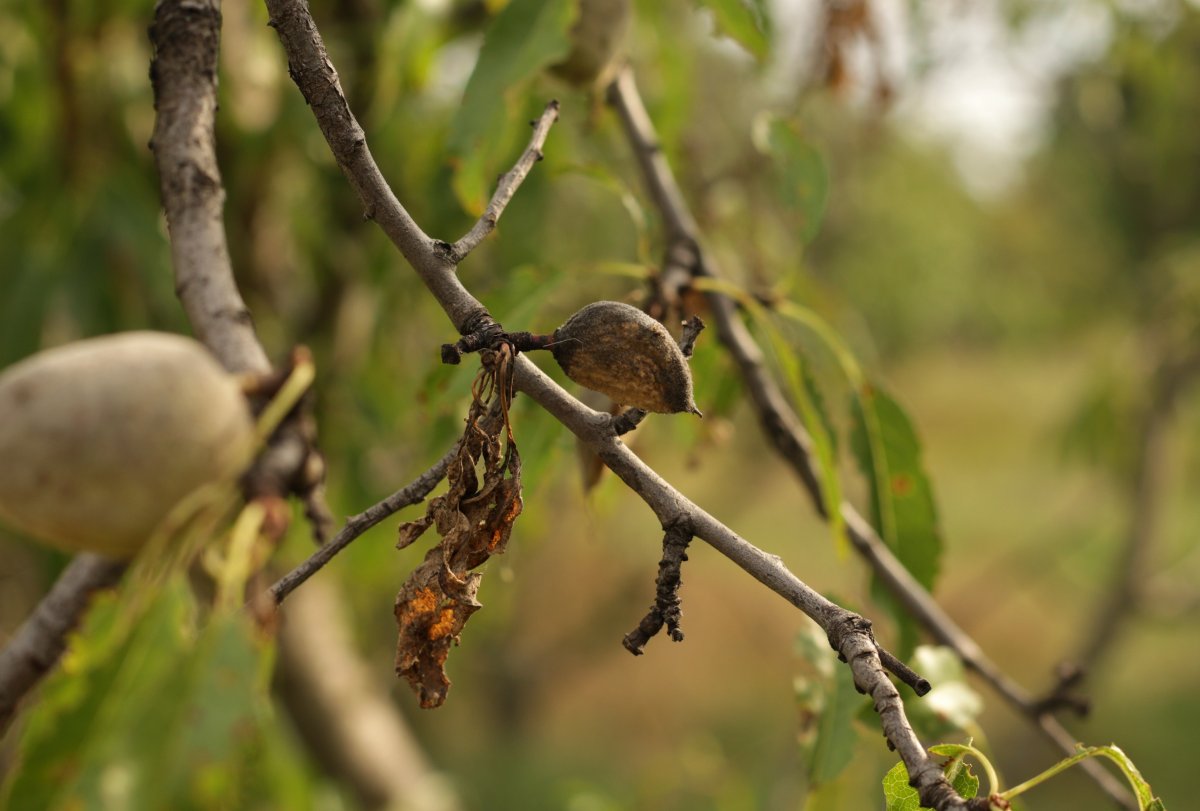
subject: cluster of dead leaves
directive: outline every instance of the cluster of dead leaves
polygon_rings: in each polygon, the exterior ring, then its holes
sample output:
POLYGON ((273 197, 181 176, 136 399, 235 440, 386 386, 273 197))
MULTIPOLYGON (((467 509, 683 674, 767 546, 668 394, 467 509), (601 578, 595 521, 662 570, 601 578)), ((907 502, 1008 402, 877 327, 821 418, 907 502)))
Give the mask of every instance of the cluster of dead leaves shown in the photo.
POLYGON ((476 598, 483 574, 474 570, 506 548, 515 520, 522 510, 520 460, 507 414, 512 395, 513 350, 505 343, 499 349, 481 351, 482 368, 472 388, 473 397, 457 454, 447 470, 448 492, 430 500, 425 516, 400 526, 398 548, 408 547, 433 525, 441 539, 414 570, 398 592, 394 609, 399 631, 395 670, 417 693, 423 709, 442 705, 451 684, 443 668, 451 646, 456 643, 468 619, 482 606, 476 598))

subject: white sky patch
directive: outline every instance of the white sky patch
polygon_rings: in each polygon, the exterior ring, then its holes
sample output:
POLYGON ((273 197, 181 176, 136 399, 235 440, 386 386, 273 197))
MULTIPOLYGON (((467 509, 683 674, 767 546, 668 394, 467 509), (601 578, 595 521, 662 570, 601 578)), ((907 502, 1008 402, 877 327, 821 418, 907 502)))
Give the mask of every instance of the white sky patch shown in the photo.
POLYGON ((1042 144, 1048 117, 1056 100, 1056 85, 1067 72, 1102 55, 1111 38, 1112 20, 1106 7, 1091 0, 1069 0, 1047 4, 1033 12, 1034 18, 1015 30, 1004 19, 1002 5, 995 0, 977 0, 966 5, 955 0, 927 0, 914 24, 912 78, 900 94, 896 110, 898 124, 918 137, 946 143, 955 165, 968 188, 975 194, 991 197, 1002 193, 1020 178, 1024 161, 1042 144))

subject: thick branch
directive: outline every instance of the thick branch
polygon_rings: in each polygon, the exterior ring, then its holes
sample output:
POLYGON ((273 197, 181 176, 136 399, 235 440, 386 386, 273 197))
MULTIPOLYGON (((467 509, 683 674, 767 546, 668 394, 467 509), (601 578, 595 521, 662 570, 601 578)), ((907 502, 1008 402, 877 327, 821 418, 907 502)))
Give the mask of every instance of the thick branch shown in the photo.
MULTIPOLYGON (((250 316, 234 282, 222 222, 224 194, 216 161, 213 134, 216 99, 216 69, 221 15, 216 0, 177 0, 158 3, 150 36, 155 51, 150 70, 158 114, 151 144, 161 176, 161 191, 170 231, 177 292, 196 333, 228 370, 263 373, 270 370, 266 355, 253 332, 250 316)), ((126 565, 83 554, 72 562, 0 657, 0 729, 7 725, 18 699, 49 671, 65 648, 65 634, 78 623, 92 593, 115 582, 126 565)))
POLYGON ((445 476, 446 468, 457 453, 457 443, 448 453, 411 483, 397 491, 382 501, 351 517, 333 539, 321 547, 306 560, 271 586, 270 591, 275 603, 280 604, 293 591, 333 559, 332 558, 365 532, 402 508, 422 501, 445 476))
POLYGON ((92 554, 81 554, 73 559, 32 613, 18 629, 9 643, 0 653, 0 736, 4 733, 15 715, 17 705, 23 696, 49 672, 65 649, 67 634, 75 628, 95 593, 117 584, 127 564, 92 554))
POLYGON ((276 29, 287 56, 290 74, 311 107, 318 124, 338 164, 361 199, 366 217, 375 220, 424 282, 460 332, 468 332, 472 323, 486 313, 485 308, 460 285, 454 275, 453 247, 445 242, 433 240, 424 233, 400 203, 382 175, 367 145, 365 135, 349 108, 336 71, 330 59, 305 0, 266 0, 271 26, 276 29))
POLYGON ((547 104, 541 116, 532 122, 534 131, 529 144, 515 165, 499 179, 497 187, 483 214, 467 234, 452 245, 451 254, 454 263, 459 263, 495 229, 500 217, 536 162, 543 159, 542 149, 551 128, 559 115, 559 101, 553 100, 547 104))
POLYGON ((167 218, 178 295, 197 336, 229 371, 267 373, 271 365, 255 334, 252 319, 234 280, 223 224, 224 194, 215 152, 214 126, 217 103, 217 64, 221 18, 219 0, 165 0, 157 5, 150 35, 154 50, 150 69, 157 114, 151 145, 160 175, 161 194, 167 218))
MULTIPOLYGON (((840 507, 851 543, 888 589, 937 641, 954 649, 963 661, 1010 703, 1037 723, 1050 738, 1063 747, 1063 738, 1046 727, 1062 729, 1055 719, 1046 717, 1031 695, 1008 677, 952 619, 894 555, 867 520, 848 502, 840 507)), ((720 292, 711 290, 707 295, 719 339, 734 359, 763 431, 773 448, 796 471, 818 514, 828 519, 811 439, 773 377, 768 373, 762 351, 741 320, 735 300, 720 292)), ((721 277, 721 273, 701 246, 700 232, 659 144, 658 137, 636 85, 632 71, 626 67, 609 88, 608 99, 620 119, 646 186, 664 222, 669 244, 664 275, 686 267, 692 276, 721 277)), ((1130 798, 1122 785, 1090 760, 1083 765, 1111 797, 1128 806, 1130 798)), ((1074 753, 1073 741, 1063 748, 1070 754, 1074 753)))

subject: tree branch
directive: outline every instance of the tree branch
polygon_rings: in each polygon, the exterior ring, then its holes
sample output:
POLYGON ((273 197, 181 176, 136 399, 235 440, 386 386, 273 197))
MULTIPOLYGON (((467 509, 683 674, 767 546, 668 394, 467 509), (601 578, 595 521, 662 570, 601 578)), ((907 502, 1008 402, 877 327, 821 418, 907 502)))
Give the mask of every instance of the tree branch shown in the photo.
POLYGON ((15 715, 18 703, 52 668, 66 648, 66 635, 76 627, 95 593, 116 584, 125 570, 126 562, 112 560, 86 552, 75 557, 0 653, 0 737, 4 734, 15 715))
POLYGON ((1103 590, 1105 600, 1082 646, 1075 663, 1085 673, 1091 672, 1119 636, 1120 629, 1129 612, 1136 608, 1148 558, 1159 528, 1168 446, 1168 431, 1176 402, 1200 376, 1200 352, 1164 361, 1146 388, 1148 400, 1138 421, 1132 474, 1128 482, 1129 526, 1113 572, 1111 584, 1103 590))
MULTIPOLYGON (((664 527, 686 520, 694 533, 820 624, 839 653, 851 666, 858 688, 871 695, 889 741, 897 749, 924 804, 945 811, 986 807, 986 801, 964 800, 953 791, 939 767, 920 744, 906 718, 898 691, 885 674, 868 621, 831 603, 792 574, 779 559, 753 546, 686 498, 631 452, 613 432, 611 416, 587 409, 523 356, 517 357, 515 384, 591 447, 610 468, 651 507, 664 527)), ((363 132, 351 114, 306 3, 299 0, 266 0, 273 26, 277 29, 289 62, 291 75, 312 107, 321 130, 371 218, 379 222, 462 334, 472 322, 491 318, 455 275, 452 253, 423 234, 391 192, 370 155, 363 132)))
MULTIPOLYGON (((1030 719, 1070 755, 1075 751, 1074 740, 1063 742, 1069 735, 1054 718, 1047 718, 1031 695, 1007 676, 953 620, 895 556, 868 521, 848 502, 839 507, 852 545, 886 587, 937 641, 954 649, 967 666, 979 674, 1002 697, 1030 719)), ((664 276, 672 275, 677 286, 694 277, 722 278, 722 274, 701 246, 701 234, 660 146, 655 128, 642 100, 631 69, 625 67, 608 89, 608 100, 620 120, 646 186, 664 224, 668 246, 664 276)), ((719 339, 735 361, 764 434, 775 450, 795 470, 819 515, 828 519, 812 441, 787 399, 766 368, 763 353, 743 323, 734 300, 719 291, 706 292, 719 339)), ((1131 799, 1123 785, 1097 764, 1086 761, 1087 771, 1111 797, 1130 808, 1131 799)))
POLYGON ((318 579, 288 602, 288 612, 279 632, 279 664, 275 673, 275 686, 306 745, 327 773, 337 775, 355 794, 365 809, 406 809, 410 811, 458 811, 462 806, 448 781, 435 772, 404 719, 359 654, 350 635, 342 597, 331 582, 318 579))
POLYGON ((223 223, 224 191, 216 158, 214 128, 217 103, 217 67, 221 19, 219 0, 166 0, 157 5, 149 36, 154 48, 150 72, 157 113, 151 146, 160 175, 160 190, 167 218, 177 294, 198 337, 230 372, 268 373, 271 369, 266 353, 254 332, 252 318, 235 284, 223 223))
POLYGON ((328 563, 332 558, 365 532, 402 508, 422 501, 444 477, 449 464, 456 455, 458 447, 457 442, 440 460, 410 483, 380 502, 349 518, 337 535, 289 573, 282 577, 270 587, 270 592, 276 605, 280 604, 293 591, 328 563))
POLYGON ((471 229, 451 247, 451 257, 456 264, 461 263, 495 228, 501 215, 535 164, 543 158, 542 149, 549 132, 559 115, 559 101, 553 100, 546 105, 541 116, 530 124, 535 128, 529 144, 513 168, 499 178, 498 185, 483 214, 471 229))

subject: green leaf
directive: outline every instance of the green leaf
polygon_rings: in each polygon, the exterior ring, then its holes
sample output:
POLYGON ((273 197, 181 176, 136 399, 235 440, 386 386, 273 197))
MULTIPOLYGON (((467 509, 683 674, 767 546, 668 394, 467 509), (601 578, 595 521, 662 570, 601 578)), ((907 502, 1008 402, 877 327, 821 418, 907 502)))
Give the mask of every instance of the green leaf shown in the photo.
POLYGON ((796 649, 801 658, 810 665, 815 675, 797 677, 794 686, 799 713, 802 720, 799 731, 801 745, 806 751, 809 764, 808 777, 813 789, 831 783, 851 762, 858 737, 854 723, 862 707, 869 705, 869 700, 855 689, 851 669, 846 664, 839 662, 824 633, 814 626, 798 635, 796 649))
POLYGON ((21 763, 7 787, 7 797, 20 797, 24 807, 44 809, 103 808, 141 809, 237 807, 240 788, 255 778, 245 766, 245 757, 256 745, 261 721, 266 717, 269 652, 242 611, 215 614, 200 633, 193 631, 195 608, 184 574, 177 574, 153 597, 131 627, 116 599, 104 600, 90 616, 59 669, 45 684, 42 700, 32 709, 21 747, 21 763))
POLYGON ((523 106, 521 94, 524 85, 546 67, 564 58, 570 50, 569 30, 579 10, 575 0, 511 0, 496 17, 487 33, 476 64, 465 90, 463 102, 451 125, 449 144, 454 170, 453 186, 460 202, 471 214, 479 215, 486 204, 491 184, 511 141, 515 115, 523 106))
MULTIPOLYGON (((867 380, 856 359, 836 332, 819 316, 808 308, 786 300, 777 305, 778 312, 803 327, 819 340, 836 361, 853 390, 851 445, 857 462, 869 484, 871 501, 871 520, 883 540, 921 584, 931 590, 938 569, 942 547, 930 481, 923 467, 920 445, 911 422, 902 408, 884 391, 867 380)), ((875 596, 889 606, 901 624, 902 637, 915 640, 915 625, 882 588, 876 587, 875 596)), ((912 647, 906 640, 901 649, 912 647)))
MULTIPOLYGON (((943 770, 955 791, 965 799, 971 799, 978 795, 979 779, 973 775, 970 766, 962 758, 968 753, 980 756, 977 750, 972 747, 953 744, 939 744, 928 749, 932 754, 950 757, 949 761, 943 765, 943 770)), ((922 808, 917 791, 909 785, 909 774, 903 762, 898 762, 885 775, 882 782, 886 811, 917 811, 922 808)))
POLYGON ((829 178, 826 163, 820 152, 801 134, 796 123, 765 113, 757 119, 754 126, 754 141, 761 153, 771 158, 776 170, 774 175, 779 201, 794 219, 800 238, 806 243, 811 241, 818 233, 825 211, 828 194, 829 178))
POLYGON ((1011 799, 1019 795, 1065 770, 1090 757, 1104 757, 1113 761, 1121 769, 1133 790, 1141 811, 1165 811, 1165 805, 1160 798, 1155 797, 1150 784, 1146 781, 1130 758, 1117 745, 1111 744, 1106 746, 1085 747, 1080 745, 1078 753, 1057 763, 1040 774, 1000 794, 1005 799, 1011 799))
POLYGON ((851 442, 857 461, 869 484, 872 522, 885 542, 926 590, 931 589, 938 570, 942 545, 937 525, 932 489, 922 464, 920 444, 910 420, 902 408, 884 391, 875 385, 864 382, 858 390, 853 410, 854 427, 851 442))
POLYGON ((760 62, 766 58, 769 48, 770 22, 766 0, 699 0, 699 4, 711 11, 718 30, 744 47, 760 62))
POLYGON ((810 780, 815 785, 822 785, 835 779, 851 762, 857 740, 857 733, 853 724, 856 714, 866 699, 855 689, 852 672, 848 665, 835 667, 832 680, 828 685, 823 709, 819 717, 817 733, 813 747, 809 769, 810 780))
POLYGON ((812 447, 821 481, 821 498, 833 536, 839 544, 845 545, 845 523, 841 512, 842 488, 837 462, 836 438, 818 397, 814 397, 814 389, 799 352, 786 338, 770 313, 758 301, 735 286, 709 278, 695 280, 697 289, 715 289, 732 296, 744 306, 767 339, 767 346, 804 427, 812 441, 812 447))
POLYGON ((885 801, 885 811, 918 811, 921 807, 917 791, 909 785, 909 775, 903 762, 897 762, 885 775, 882 782, 885 801))

